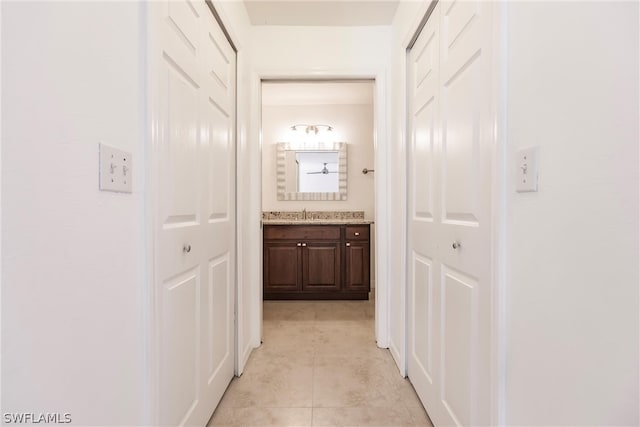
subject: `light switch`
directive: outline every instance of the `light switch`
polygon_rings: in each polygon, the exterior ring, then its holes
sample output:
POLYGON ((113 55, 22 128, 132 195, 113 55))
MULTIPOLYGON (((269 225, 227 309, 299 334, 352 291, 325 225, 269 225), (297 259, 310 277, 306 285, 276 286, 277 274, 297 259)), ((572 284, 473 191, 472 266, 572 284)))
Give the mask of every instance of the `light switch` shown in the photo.
POLYGON ((99 145, 99 189, 102 191, 108 191, 132 193, 132 158, 131 153, 120 150, 101 143, 99 145))
POLYGON ((529 147, 531 148, 522 149, 517 152, 516 163, 516 192, 538 192, 538 147, 529 147))

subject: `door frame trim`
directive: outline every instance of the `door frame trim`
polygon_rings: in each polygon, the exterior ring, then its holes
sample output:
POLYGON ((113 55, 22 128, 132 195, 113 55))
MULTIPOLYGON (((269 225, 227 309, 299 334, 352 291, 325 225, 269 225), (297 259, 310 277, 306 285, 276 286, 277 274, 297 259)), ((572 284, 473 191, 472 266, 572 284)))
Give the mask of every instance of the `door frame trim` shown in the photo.
MULTIPOLYGON (((389 348, 389 291, 390 283, 388 258, 389 248, 389 233, 390 227, 388 201, 390 197, 388 181, 388 174, 391 143, 389 137, 387 122, 388 101, 387 96, 387 73, 386 69, 369 67, 358 71, 326 70, 319 74, 317 70, 308 69, 264 70, 254 70, 251 83, 251 102, 252 116, 257 124, 248 139, 259 141, 258 155, 261 163, 263 143, 261 133, 262 123, 260 111, 262 107, 261 98, 261 82, 265 80, 310 81, 310 80, 333 81, 373 80, 375 88, 374 95, 374 167, 376 171, 375 198, 375 222, 376 226, 375 241, 375 332, 377 345, 381 348, 389 348)), ((261 238, 246 242, 248 246, 257 247, 255 255, 260 264, 260 277, 262 277, 262 243, 261 238)), ((255 284, 250 296, 258 306, 262 305, 262 281, 255 284)), ((262 175, 257 182, 250 190, 253 198, 261 193, 262 175)), ((262 337, 262 315, 258 319, 256 336, 262 337)), ((261 217, 261 205, 258 210, 251 215, 261 217)), ((249 147, 250 151, 257 148, 249 147)))
POLYGON ((145 360, 145 398, 144 419, 145 425, 157 425, 159 421, 159 329, 158 325, 156 281, 156 240, 155 231, 156 217, 155 208, 157 197, 157 191, 154 184, 152 164, 155 164, 158 140, 158 122, 159 110, 157 89, 159 80, 158 61, 157 54, 160 44, 158 20, 160 3, 142 3, 140 7, 144 8, 141 14, 145 24, 143 28, 146 33, 146 42, 141 48, 146 54, 144 66, 147 78, 145 87, 147 103, 143 121, 147 126, 144 147, 145 169, 145 194, 144 205, 146 249, 145 253, 146 269, 146 298, 143 298, 143 314, 144 330, 149 332, 144 336, 145 360))
POLYGON ((498 2, 493 5, 492 28, 492 87, 491 108, 493 118, 494 138, 493 162, 494 166, 492 185, 492 276, 490 325, 491 335, 490 349, 491 369, 491 397, 490 420, 492 425, 506 425, 506 326, 507 322, 506 307, 506 274, 508 258, 506 242, 507 210, 507 193, 510 187, 507 181, 507 130, 508 56, 508 2, 498 2))

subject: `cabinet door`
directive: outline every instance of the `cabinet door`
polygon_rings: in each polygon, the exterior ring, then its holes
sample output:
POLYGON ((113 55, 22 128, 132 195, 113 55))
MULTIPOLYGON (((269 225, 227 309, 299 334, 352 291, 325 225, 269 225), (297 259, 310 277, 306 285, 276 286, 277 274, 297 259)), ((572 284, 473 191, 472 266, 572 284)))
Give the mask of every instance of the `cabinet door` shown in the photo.
POLYGON ((370 281, 370 254, 369 243, 363 242, 347 242, 345 249, 346 269, 346 277, 345 290, 362 291, 369 291, 370 281))
POLYGON ((294 242, 265 242, 264 247, 264 276, 263 280, 265 293, 273 292, 292 291, 298 291, 302 289, 301 285, 300 256, 300 247, 294 242))
POLYGON ((323 242, 321 243, 305 243, 302 249, 303 259, 302 265, 303 291, 339 291, 341 286, 340 251, 340 242, 323 242))

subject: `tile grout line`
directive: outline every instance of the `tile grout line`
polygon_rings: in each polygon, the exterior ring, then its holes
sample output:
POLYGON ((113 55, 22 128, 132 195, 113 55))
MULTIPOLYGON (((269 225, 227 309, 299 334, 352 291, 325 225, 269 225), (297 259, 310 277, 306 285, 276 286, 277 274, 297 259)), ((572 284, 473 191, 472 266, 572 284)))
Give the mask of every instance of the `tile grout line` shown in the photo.
POLYGON ((310 426, 314 426, 315 395, 315 384, 316 374, 317 352, 317 341, 318 337, 317 318, 318 315, 317 310, 317 306, 314 306, 314 315, 312 325, 313 325, 312 356, 312 371, 311 394, 311 415, 310 426))

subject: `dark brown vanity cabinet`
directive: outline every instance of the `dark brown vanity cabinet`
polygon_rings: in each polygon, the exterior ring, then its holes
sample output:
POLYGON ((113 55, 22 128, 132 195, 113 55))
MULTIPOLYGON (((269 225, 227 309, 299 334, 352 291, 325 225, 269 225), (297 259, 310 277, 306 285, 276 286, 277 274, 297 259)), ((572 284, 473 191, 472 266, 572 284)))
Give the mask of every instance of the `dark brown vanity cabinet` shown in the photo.
POLYGON ((337 225, 264 225, 263 270, 263 294, 265 299, 368 299, 369 287, 369 224, 353 226, 337 225))
POLYGON ((352 291, 369 291, 370 281, 370 254, 369 225, 346 226, 345 231, 345 264, 346 268, 345 275, 345 289, 352 291))

